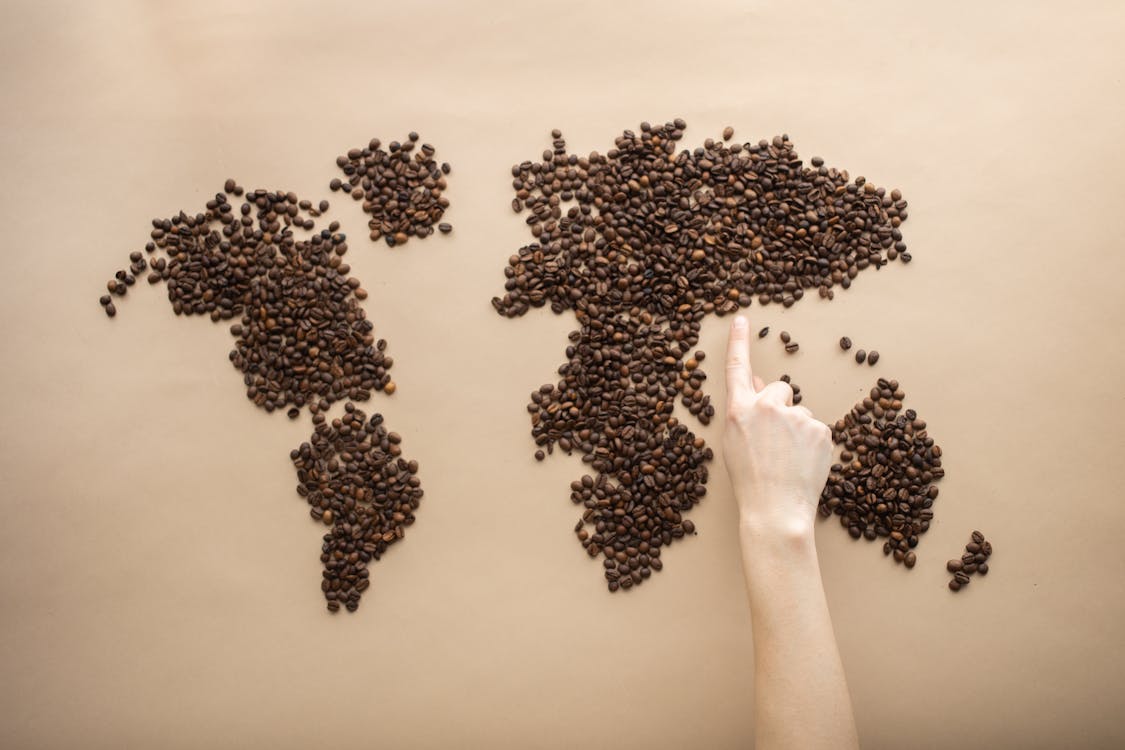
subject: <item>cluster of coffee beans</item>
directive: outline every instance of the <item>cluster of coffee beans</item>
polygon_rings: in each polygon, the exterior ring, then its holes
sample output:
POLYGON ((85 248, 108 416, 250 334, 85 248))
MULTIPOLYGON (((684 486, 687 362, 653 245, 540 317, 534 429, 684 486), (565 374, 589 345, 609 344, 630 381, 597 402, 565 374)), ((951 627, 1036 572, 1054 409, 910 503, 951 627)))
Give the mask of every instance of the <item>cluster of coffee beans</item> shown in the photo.
POLYGON ((382 416, 376 413, 369 419, 351 402, 346 403, 344 416, 328 421, 323 412, 329 405, 322 401, 312 406, 314 431, 310 439, 289 454, 298 475, 297 493, 308 501, 311 517, 332 528, 324 537, 321 557, 324 567, 322 587, 329 611, 338 611, 342 605, 349 611, 356 611, 362 594, 369 586, 368 563, 379 559, 389 546, 404 537, 406 527, 412 525, 423 493, 417 473, 418 462, 402 458, 399 434, 384 429, 382 416))
POLYGON ((100 297, 99 301, 107 316, 113 318, 116 314, 116 308, 111 295, 122 297, 126 295, 129 287, 135 285, 136 277, 145 271, 148 265, 142 253, 134 250, 129 257, 130 261, 129 270, 121 269, 116 271, 114 277, 109 280, 106 286, 109 293, 100 297))
POLYGON ((514 211, 523 213, 534 240, 509 259, 504 296, 492 301, 499 313, 512 318, 548 304, 555 313, 573 309, 580 327, 572 333, 558 383, 545 385, 531 395, 532 433, 540 450, 578 451, 596 473, 572 484, 572 499, 586 508, 575 533, 591 556, 604 555, 610 589, 627 588, 646 579, 660 547, 686 534, 683 516, 704 495, 711 450, 671 415, 676 396, 705 424, 715 412, 701 388, 706 376, 690 352, 698 342, 701 318, 710 313, 728 314, 757 300, 791 306, 813 288, 830 300, 835 286, 846 288, 862 269, 879 268, 895 258, 910 261, 898 227, 907 215, 903 198, 813 159, 806 168, 786 136, 747 144, 707 141, 697 149, 676 151, 686 124, 679 119, 662 125, 641 124, 640 132, 625 131, 606 154, 570 155, 560 131, 552 131, 553 149, 513 167, 514 211))
POLYGON ((951 590, 955 592, 968 585, 972 574, 988 575, 989 567, 988 562, 993 550, 992 545, 979 530, 974 530, 971 534, 971 540, 965 547, 965 551, 961 558, 948 560, 946 568, 953 576, 948 585, 951 590))
POLYGON ((782 374, 779 379, 781 381, 790 385, 792 393, 792 401, 793 405, 799 405, 803 398, 800 386, 792 382, 791 377, 787 374, 782 374))
POLYGON ((926 423, 911 409, 902 410, 905 395, 897 381, 880 378, 868 397, 855 405, 847 415, 832 427, 834 443, 844 444, 839 463, 833 465, 817 509, 822 517, 838 514, 842 524, 853 538, 884 539, 883 552, 910 569, 916 562, 915 548, 921 535, 928 530, 933 516, 932 506, 939 489, 933 484, 944 476, 941 460, 942 450, 926 432, 926 423))
POLYGON ((354 199, 363 201, 363 210, 373 217, 368 224, 372 241, 383 238, 390 247, 404 244, 412 237, 424 238, 434 233, 435 224, 442 233, 452 232, 452 226, 440 221, 450 201, 441 195, 446 187, 446 176, 451 171, 448 163, 438 164, 433 157, 436 150, 429 144, 422 144, 414 153, 420 136, 412 131, 405 142, 392 141, 384 151, 379 138, 373 138, 366 148, 353 148, 336 160, 346 179, 334 178, 330 183, 330 190, 348 192, 354 199))
MULTIPOLYGON (((869 353, 862 349, 858 349, 855 354, 855 360, 858 364, 862 364, 866 361, 870 366, 874 366, 878 362, 880 355, 878 351, 873 350, 869 353)), ((852 339, 844 335, 839 341, 839 346, 843 351, 847 351, 851 349, 853 345, 852 339)))
MULTIPOLYGON (((317 234, 313 219, 329 209, 326 200, 315 206, 290 192, 256 190, 248 192, 240 206, 227 198, 245 193, 233 180, 227 180, 223 190, 206 203, 204 212, 152 220, 148 283, 166 282, 171 307, 177 315, 207 315, 212 321, 237 320, 229 330, 237 340, 229 359, 243 374, 248 398, 268 411, 289 406, 288 416, 296 419, 300 408, 316 400, 366 400, 373 389, 393 393, 395 386, 388 372, 394 361, 385 355, 386 341, 374 339, 372 326, 359 302, 368 295, 342 259, 348 247, 336 221, 317 234)), ((111 280, 113 294, 124 294, 132 275, 111 280)), ((146 260, 136 251, 130 257, 134 274, 145 270, 146 260)), ((111 316, 115 313, 111 301, 105 308, 111 316)))

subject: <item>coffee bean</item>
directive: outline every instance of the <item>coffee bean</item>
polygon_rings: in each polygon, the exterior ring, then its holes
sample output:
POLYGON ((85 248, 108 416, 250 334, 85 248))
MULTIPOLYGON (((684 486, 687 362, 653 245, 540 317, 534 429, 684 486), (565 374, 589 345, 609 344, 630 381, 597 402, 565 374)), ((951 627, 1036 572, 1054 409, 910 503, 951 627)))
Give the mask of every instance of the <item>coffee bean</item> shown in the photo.
POLYGON ((788 344, 791 340, 791 336, 788 331, 782 331, 780 334, 780 339, 784 344, 788 344))
POLYGON ((112 304, 112 299, 110 295, 102 295, 99 299, 99 304, 104 307, 112 304))
POLYGON ((450 233, 452 230, 452 225, 448 223, 443 222, 438 224, 438 228, 441 233, 446 234, 450 233))
POLYGON ((947 562, 947 570, 952 573, 962 570, 963 566, 963 562, 959 559, 952 559, 947 562))
POLYGON ((961 583, 955 579, 949 581, 948 587, 953 591, 959 591, 961 587, 961 583))
POLYGON ((729 141, 733 137, 734 131, 733 127, 728 126, 722 131, 722 136, 724 141, 729 141))
POLYGON ((543 461, 545 458, 545 453, 541 450, 537 450, 534 455, 535 459, 538 461, 543 461))
POLYGON ((869 366, 874 366, 878 361, 880 356, 878 351, 872 350, 867 356, 867 362, 869 366))
POLYGON ((988 563, 983 562, 977 565, 977 572, 981 575, 985 575, 988 573, 989 569, 988 563))
POLYGON ((904 563, 907 568, 913 568, 916 563, 916 553, 912 551, 905 554, 904 563))
POLYGON ((855 354, 855 361, 860 364, 863 364, 867 355, 864 349, 858 349, 855 354))
POLYGON ((759 330, 758 335, 758 339, 765 338, 768 334, 770 329, 768 325, 759 330))
MULTIPOLYGON (((645 123, 620 135, 608 150, 584 155, 569 152, 561 131, 553 131, 542 157, 512 166, 513 211, 522 214, 532 237, 508 259, 502 295, 491 300, 498 313, 511 319, 546 305, 556 314, 574 311, 578 325, 571 334, 557 382, 532 394, 528 409, 536 447, 562 446, 564 437, 590 468, 580 482, 571 485, 571 499, 582 508, 583 526, 597 530, 581 541, 590 555, 608 557, 644 542, 657 551, 684 536, 684 516, 704 497, 712 450, 672 413, 676 401, 706 425, 716 412, 704 390, 706 376, 697 353, 694 368, 686 362, 698 341, 703 316, 732 314, 754 302, 792 306, 814 289, 822 299, 831 299, 835 286, 847 287, 860 271, 886 264, 906 209, 905 201, 887 201, 885 192, 822 164, 804 167, 786 135, 755 143, 708 139, 695 150, 678 150, 687 123, 680 118, 664 124, 645 123)), ((643 572, 635 584, 631 574, 621 580, 622 589, 645 581, 643 572)))
POLYGON ((112 302, 108 302, 104 307, 105 312, 107 316, 113 318, 116 314, 116 307, 112 302))
POLYGON ((850 338, 846 336, 840 338, 839 344, 840 348, 845 351, 849 350, 852 346, 852 342, 850 338))
POLYGON ((792 342, 785 345, 785 351, 791 354, 797 352, 799 349, 799 344, 796 342, 792 342))
POLYGON ((985 539, 982 533, 978 530, 974 530, 971 534, 972 543, 973 542, 979 545, 983 543, 985 539))
POLYGON ((968 574, 964 571, 960 571, 955 574, 955 578, 962 586, 966 585, 970 582, 970 578, 968 574))

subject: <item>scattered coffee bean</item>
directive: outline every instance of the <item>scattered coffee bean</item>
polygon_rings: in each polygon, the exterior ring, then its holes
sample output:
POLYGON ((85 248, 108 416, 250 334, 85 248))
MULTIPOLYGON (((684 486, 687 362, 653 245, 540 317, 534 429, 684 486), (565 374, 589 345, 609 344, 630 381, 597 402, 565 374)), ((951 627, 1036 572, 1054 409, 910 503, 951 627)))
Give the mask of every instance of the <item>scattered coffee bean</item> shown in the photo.
POLYGON ((790 354, 797 352, 799 349, 799 344, 796 342, 790 342, 785 345, 785 351, 790 354))
POLYGON ((733 137, 734 131, 733 127, 728 126, 722 131, 722 136, 724 141, 729 141, 733 137))
POLYGON ((384 239, 388 246, 395 247, 404 244, 412 237, 423 238, 433 233, 435 224, 443 234, 452 231, 452 225, 439 222, 450 201, 442 195, 446 187, 445 175, 449 172, 448 164, 439 166, 434 159, 434 147, 424 143, 414 154, 419 135, 412 132, 405 143, 392 142, 383 150, 381 140, 373 138, 365 148, 353 148, 335 161, 347 180, 332 179, 329 189, 346 191, 357 201, 363 200, 363 210, 373 217, 368 223, 370 240, 384 239))
POLYGON ((878 351, 872 350, 867 356, 867 362, 869 366, 874 366, 878 361, 880 356, 878 351))
POLYGON ((849 350, 852 346, 852 342, 850 338, 845 336, 840 339, 839 344, 840 348, 845 351, 849 350))
POLYGON ((749 144, 707 139, 700 148, 676 152, 687 123, 680 119, 661 125, 642 123, 638 132, 625 131, 605 153, 571 154, 560 130, 540 159, 512 166, 513 210, 525 216, 533 240, 508 259, 504 295, 491 301, 500 314, 513 318, 547 305, 557 314, 573 310, 579 326, 570 336, 559 380, 533 391, 529 405, 534 442, 540 451, 566 440, 594 472, 571 484, 571 499, 584 510, 575 533, 591 557, 603 556, 609 590, 628 590, 662 568, 659 551, 684 535, 683 517, 705 495, 711 449, 671 414, 676 398, 705 425, 714 415, 701 366, 687 367, 688 352, 697 344, 703 316, 731 314, 755 301, 792 306, 812 288, 829 300, 836 285, 846 289, 859 272, 884 265, 902 236, 899 227, 906 218, 906 202, 863 180, 814 160, 811 168, 802 165, 786 135, 749 144))
POLYGON ((783 344, 788 344, 791 340, 791 334, 787 331, 781 331, 779 335, 780 339, 783 344))
POLYGON ((924 423, 912 409, 901 410, 905 396, 897 381, 880 378, 871 393, 833 426, 833 441, 844 446, 839 463, 833 464, 817 510, 825 518, 835 513, 852 538, 885 539, 884 554, 893 555, 896 562, 905 562, 929 527, 933 516, 932 506, 939 489, 933 484, 944 476, 940 448, 926 432, 924 423))
POLYGON ((799 405, 802 399, 801 389, 799 385, 793 384, 791 378, 787 373, 780 376, 779 380, 790 385, 793 396, 792 401, 793 405, 799 405))
POLYGON ((863 364, 866 359, 866 352, 862 349, 858 349, 855 354, 855 361, 860 364, 863 364))
POLYGON ((992 546, 978 529, 971 532, 970 542, 965 545, 965 552, 960 560, 950 560, 947 564, 947 569, 955 575, 949 586, 952 590, 956 591, 969 583, 969 575, 975 573, 986 576, 989 571, 988 559, 992 552, 992 546))
POLYGON ((758 335, 759 339, 765 338, 768 334, 770 330, 769 326, 765 326, 759 330, 758 335))
POLYGON ((113 318, 116 314, 116 307, 112 302, 108 302, 104 307, 105 312, 107 316, 113 318))
POLYGON ((353 613, 357 608, 362 594, 369 586, 368 563, 379 560, 388 547, 404 537, 406 528, 412 525, 423 494, 417 473, 418 463, 403 458, 399 438, 383 429, 383 416, 375 413, 370 419, 351 402, 346 403, 344 416, 329 422, 324 413, 329 404, 323 401, 313 405, 314 432, 309 440, 289 454, 298 476, 297 493, 308 501, 312 518, 332 527, 323 539, 321 561, 325 567, 321 584, 329 611, 337 611, 342 606, 353 613))

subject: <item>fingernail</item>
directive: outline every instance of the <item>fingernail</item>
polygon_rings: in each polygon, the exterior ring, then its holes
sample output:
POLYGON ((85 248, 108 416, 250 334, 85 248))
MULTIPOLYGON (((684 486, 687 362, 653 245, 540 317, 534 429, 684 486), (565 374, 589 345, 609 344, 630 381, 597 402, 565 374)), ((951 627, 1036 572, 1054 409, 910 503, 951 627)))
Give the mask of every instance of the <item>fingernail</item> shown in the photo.
POLYGON ((741 316, 737 316, 734 320, 733 324, 735 329, 740 331, 746 329, 748 324, 745 318, 741 316))

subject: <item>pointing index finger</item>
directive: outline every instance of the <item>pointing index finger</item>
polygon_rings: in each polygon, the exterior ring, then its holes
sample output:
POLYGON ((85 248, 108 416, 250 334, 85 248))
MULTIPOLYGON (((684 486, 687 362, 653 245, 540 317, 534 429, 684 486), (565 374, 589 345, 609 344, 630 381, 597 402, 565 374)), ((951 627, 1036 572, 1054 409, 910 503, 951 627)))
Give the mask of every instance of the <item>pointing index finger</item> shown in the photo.
POLYGON ((753 374, 749 357, 750 335, 750 328, 747 320, 742 316, 736 316, 731 325, 729 334, 726 366, 728 399, 737 396, 746 396, 753 395, 754 391, 752 384, 753 374))

